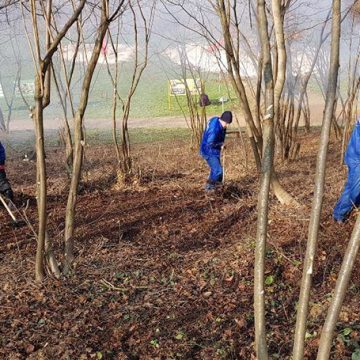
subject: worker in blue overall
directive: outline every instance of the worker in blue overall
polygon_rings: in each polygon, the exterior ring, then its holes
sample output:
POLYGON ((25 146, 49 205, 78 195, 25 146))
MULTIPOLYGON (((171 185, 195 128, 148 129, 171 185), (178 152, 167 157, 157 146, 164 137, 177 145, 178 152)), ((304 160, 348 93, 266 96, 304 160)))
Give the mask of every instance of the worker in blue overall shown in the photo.
POLYGON ((348 167, 348 177, 343 191, 334 209, 333 214, 335 220, 340 223, 344 222, 349 216, 354 208, 360 206, 360 116, 359 116, 352 132, 345 155, 345 163, 348 167))
POLYGON ((232 111, 225 111, 220 117, 216 116, 210 119, 206 129, 204 132, 200 148, 200 154, 206 161, 210 169, 210 173, 205 188, 206 191, 213 191, 218 185, 222 184, 223 178, 223 170, 220 157, 225 139, 227 126, 232 122, 232 111))

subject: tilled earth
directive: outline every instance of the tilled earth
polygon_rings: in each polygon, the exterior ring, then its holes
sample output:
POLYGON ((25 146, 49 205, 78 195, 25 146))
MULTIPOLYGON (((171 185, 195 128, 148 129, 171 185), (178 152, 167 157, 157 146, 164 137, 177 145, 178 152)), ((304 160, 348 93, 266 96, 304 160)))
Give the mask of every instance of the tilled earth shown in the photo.
MULTIPOLYGON (((254 359, 253 273, 257 212, 258 175, 251 161, 246 161, 243 147, 237 139, 229 139, 225 163, 225 187, 209 197, 202 190, 208 170, 195 151, 185 142, 160 143, 137 146, 134 150, 134 161, 137 177, 130 185, 118 186, 115 175, 115 155, 111 146, 87 148, 83 180, 78 200, 76 222, 76 260, 74 274, 66 279, 47 278, 43 284, 37 285, 33 280, 36 240, 30 227, 12 228, 4 208, 0 210, 0 359, 254 359)), ((266 310, 269 351, 273 359, 290 359, 298 295, 313 192, 313 182, 319 133, 303 136, 299 159, 289 163, 278 163, 276 167, 282 184, 301 204, 300 208, 282 206, 271 195, 266 272, 266 310)), ((330 145, 323 213, 310 308, 306 346, 306 359, 315 359, 320 332, 343 255, 355 221, 354 215, 345 225, 334 224, 331 217, 331 211, 346 178, 346 170, 340 164, 340 141, 333 139, 330 145)), ((61 264, 66 197, 68 185, 64 167, 64 155, 62 149, 49 149, 47 153, 49 231, 57 258, 61 264)), ((332 359, 350 359, 359 346, 360 338, 359 278, 360 274, 358 259, 338 324, 332 355, 332 359)), ((14 153, 8 162, 8 174, 16 193, 20 215, 27 218, 36 230, 35 163, 23 162, 14 153)), ((250 149, 247 156, 251 160, 250 149)))

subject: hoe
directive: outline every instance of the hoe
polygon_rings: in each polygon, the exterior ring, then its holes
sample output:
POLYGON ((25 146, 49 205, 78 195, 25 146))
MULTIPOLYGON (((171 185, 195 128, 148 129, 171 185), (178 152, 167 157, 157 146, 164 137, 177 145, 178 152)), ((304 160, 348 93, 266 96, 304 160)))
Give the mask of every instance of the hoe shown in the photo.
POLYGON ((20 227, 24 225, 24 222, 17 219, 14 214, 11 210, 9 206, 1 194, 0 195, 0 200, 3 205, 12 219, 12 225, 15 229, 16 228, 20 227))

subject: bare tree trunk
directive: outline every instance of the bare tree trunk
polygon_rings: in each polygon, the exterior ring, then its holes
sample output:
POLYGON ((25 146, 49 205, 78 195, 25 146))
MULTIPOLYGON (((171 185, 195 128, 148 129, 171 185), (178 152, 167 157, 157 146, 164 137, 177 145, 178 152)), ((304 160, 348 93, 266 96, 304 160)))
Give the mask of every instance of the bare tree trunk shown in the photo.
POLYGON ((321 334, 320 343, 317 358, 317 360, 325 360, 329 359, 332 341, 335 327, 346 293, 354 265, 360 245, 360 217, 359 215, 353 230, 351 238, 346 251, 338 277, 334 293, 321 334))
POLYGON ((64 271, 65 274, 69 273, 74 259, 74 242, 73 238, 75 225, 74 227, 78 187, 81 176, 84 146, 83 131, 83 120, 88 101, 89 92, 92 79, 98 60, 101 50, 103 40, 109 26, 108 13, 108 0, 103 0, 102 3, 101 22, 99 26, 98 32, 93 51, 87 67, 82 87, 79 106, 74 119, 75 126, 74 133, 74 158, 73 169, 67 203, 65 223, 65 248, 64 271))
POLYGON ((149 44, 151 34, 151 30, 156 2, 153 3, 150 8, 149 19, 146 18, 141 5, 138 0, 137 4, 137 8, 136 10, 131 2, 128 3, 133 18, 134 40, 135 54, 134 65, 130 87, 123 107, 122 126, 122 155, 123 175, 125 180, 127 176, 132 175, 133 169, 131 154, 130 138, 128 128, 128 123, 132 101, 132 99, 135 93, 140 80, 144 71, 148 64, 149 44), (140 55, 139 32, 139 20, 142 28, 145 41, 144 46, 145 50, 141 61, 140 55))
POLYGON ((345 107, 345 114, 344 112, 345 119, 345 123, 342 140, 341 155, 341 164, 343 163, 346 145, 348 142, 350 135, 351 129, 350 125, 353 114, 353 110, 354 102, 358 93, 360 86, 360 76, 359 76, 355 84, 353 84, 353 88, 346 102, 345 107))
POLYGON ((239 133, 239 135, 243 151, 243 159, 245 159, 245 167, 247 170, 248 166, 248 155, 245 141, 243 136, 242 131, 238 117, 236 113, 235 114, 235 119, 239 133))
MULTIPOLYGON (((47 226, 47 213, 46 209, 47 205, 47 182, 45 156, 43 117, 44 108, 50 103, 50 74, 47 67, 41 58, 39 32, 38 28, 36 2, 33 0, 31 2, 31 10, 33 25, 33 31, 38 63, 37 64, 38 67, 35 79, 35 94, 34 98, 35 102, 34 117, 36 140, 36 153, 37 165, 36 169, 37 173, 37 193, 38 215, 39 220, 35 269, 35 280, 40 283, 45 275, 45 269, 44 265, 45 255, 45 238, 47 226)), ((51 11, 52 1, 50 0, 46 10, 45 15, 47 26, 49 19, 49 14, 51 11)), ((45 38, 46 52, 50 47, 49 34, 47 30, 45 38)))
POLYGON ((52 250, 52 246, 47 230, 45 233, 45 256, 47 260, 48 264, 50 268, 51 273, 53 273, 56 278, 60 278, 61 274, 59 267, 52 250))
MULTIPOLYGON (((220 19, 224 38, 228 72, 233 87, 238 96, 243 110, 246 123, 248 128, 251 132, 251 137, 250 141, 256 145, 256 147, 252 147, 253 151, 257 151, 259 156, 262 150, 262 137, 254 122, 249 103, 244 85, 240 73, 240 64, 237 60, 236 50, 234 52, 232 37, 230 31, 230 26, 231 22, 229 4, 226 5, 224 0, 217 0, 217 5, 216 10, 220 19)), ((255 160, 257 156, 254 152, 255 160)))
MULTIPOLYGON (((286 58, 287 60, 284 36, 284 30, 283 26, 284 18, 282 11, 286 11, 282 7, 280 0, 272 0, 272 8, 275 31, 275 35, 277 52, 277 67, 276 65, 277 75, 274 88, 273 90, 274 94, 273 107, 274 105, 274 120, 275 124, 278 124, 280 120, 280 103, 285 82, 286 72, 286 58)), ((278 200, 283 204, 299 205, 296 201, 281 185, 275 172, 274 167, 272 170, 271 183, 272 189, 278 200)), ((273 162, 271 162, 271 163, 273 167, 273 162)))
MULTIPOLYGON (((275 64, 273 65, 276 70, 274 73, 275 84, 274 87, 274 119, 275 127, 279 129, 280 113, 280 103, 285 82, 286 72, 286 65, 287 57, 286 52, 284 35, 283 22, 284 18, 282 12, 282 7, 280 1, 276 0, 272 0, 272 9, 275 32, 276 50, 277 55, 274 59, 275 64)), ((277 138, 282 139, 282 137, 280 136, 277 138)))
POLYGON ((38 228, 37 246, 35 268, 35 278, 37 282, 41 282, 45 275, 44 268, 45 238, 47 215, 46 211, 47 195, 46 170, 45 157, 44 142, 43 119, 43 97, 42 99, 40 80, 39 76, 37 74, 35 82, 35 101, 34 118, 36 138, 37 174, 37 193, 38 215, 38 219, 39 223, 38 228))
MULTIPOLYGON (((36 73, 35 78, 35 93, 34 97, 35 103, 35 107, 32 114, 34 120, 36 137, 37 177, 37 195, 39 226, 38 230, 36 260, 35 267, 35 277, 38 282, 42 281, 45 275, 44 263, 45 255, 51 264, 55 264, 51 248, 51 243, 49 239, 46 239, 47 215, 46 209, 47 197, 46 168, 45 157, 44 138, 43 115, 44 109, 50 102, 50 88, 51 74, 50 70, 52 58, 60 42, 82 11, 85 4, 86 0, 81 0, 79 5, 52 42, 50 37, 52 9, 52 0, 48 1, 45 10, 43 2, 41 4, 43 13, 46 23, 45 46, 45 54, 42 59, 40 47, 41 45, 40 38, 40 34, 38 26, 38 15, 37 3, 35 0, 31 0, 30 4, 30 8, 32 23, 32 30, 34 39, 32 43, 28 34, 27 37, 33 58, 36 73)), ((24 24, 25 24, 23 9, 24 5, 22 2, 21 7, 24 24)))
POLYGON ((116 48, 115 55, 115 62, 116 60, 115 69, 113 94, 112 107, 112 118, 113 128, 112 132, 114 145, 116 154, 116 158, 119 166, 121 162, 121 155, 119 146, 118 141, 117 133, 117 129, 116 114, 117 110, 118 90, 118 72, 119 74, 118 67, 119 69, 118 62, 117 50, 116 48))
POLYGON ((258 213, 256 243, 254 271, 254 301, 255 323, 255 345, 257 358, 260 360, 268 360, 268 354, 266 335, 265 306, 264 273, 268 218, 268 207, 270 186, 273 166, 274 148, 274 128, 273 124, 274 118, 274 90, 273 77, 267 19, 264 0, 257 0, 258 22, 260 37, 263 64, 263 76, 265 83, 265 117, 263 121, 263 150, 260 189, 258 197, 258 213))
POLYGON ((128 120, 130 112, 130 102, 127 102, 125 108, 122 119, 122 174, 124 178, 125 179, 132 174, 132 160, 130 150, 131 152, 130 141, 130 135, 128 129, 128 120))
POLYGON ((314 195, 311 212, 306 253, 305 257, 297 315, 293 353, 293 360, 302 360, 304 355, 304 344, 310 294, 315 256, 316 252, 319 228, 323 200, 327 153, 332 117, 333 119, 334 104, 336 97, 339 63, 339 49, 341 24, 340 20, 341 12, 341 0, 333 0, 333 9, 330 62, 329 77, 325 107, 316 169, 314 195))
MULTIPOLYGON (((254 119, 244 81, 240 71, 241 64, 240 47, 240 38, 244 38, 240 30, 240 20, 237 6, 241 2, 226 0, 209 0, 207 1, 218 16, 221 24, 221 30, 224 42, 222 45, 215 38, 204 21, 207 17, 203 13, 200 21, 192 12, 186 9, 186 2, 177 3, 169 0, 168 2, 180 8, 202 28, 203 36, 212 44, 225 50, 227 72, 232 86, 239 100, 247 127, 247 132, 256 163, 258 172, 261 171, 260 159, 262 154, 263 140, 262 131, 259 118, 254 119)), ((286 191, 278 181, 273 187, 275 196, 277 197, 282 196, 282 201, 287 204, 296 202, 290 194, 283 196, 286 191)), ((259 91, 256 92, 252 89, 252 95, 255 96, 255 100, 259 101, 261 97, 259 91)), ((258 102, 256 112, 260 116, 260 105, 258 102)), ((258 78, 257 87, 258 91, 262 81, 258 78)), ((286 0, 283 6, 285 9, 290 1, 286 0)), ((169 14, 176 18, 170 9, 167 10, 169 14)), ((202 4, 198 6, 201 14, 202 4)), ((252 2, 249 1, 249 6, 251 6, 252 2)), ((261 66, 261 56, 259 62, 261 66)))
MULTIPOLYGON (((323 43, 327 40, 328 34, 324 36, 324 32, 327 24, 327 22, 330 17, 330 11, 327 18, 322 27, 320 33, 319 43, 317 47, 309 69, 305 77, 302 81, 300 91, 300 96, 298 102, 298 104, 295 115, 295 121, 294 125, 291 130, 291 136, 292 140, 290 153, 294 153, 295 149, 293 148, 297 146, 297 140, 296 142, 297 136, 298 128, 301 116, 301 112, 306 98, 307 88, 309 82, 312 75, 320 53, 323 43)), ((305 125, 306 131, 310 131, 310 118, 305 118, 305 125)))
POLYGON ((271 181, 271 188, 279 202, 284 205, 300 206, 299 205, 299 204, 296 200, 296 199, 291 196, 284 188, 280 183, 276 172, 273 167, 271 181))
POLYGON ((110 65, 107 57, 105 52, 105 58, 107 67, 107 71, 111 80, 113 86, 112 107, 112 136, 115 150, 118 169, 118 173, 120 171, 121 163, 121 153, 119 144, 118 140, 117 129, 117 111, 118 101, 119 99, 124 107, 124 103, 120 95, 118 89, 119 71, 118 52, 120 32, 120 21, 118 21, 117 26, 117 31, 115 39, 115 43, 111 31, 108 30, 108 38, 111 46, 114 53, 115 59, 115 69, 114 74, 112 74, 110 65))
MULTIPOLYGON (((62 137, 65 144, 66 168, 68 176, 70 177, 72 172, 73 160, 73 154, 72 137, 68 119, 65 101, 62 99, 59 83, 55 72, 53 68, 53 77, 56 88, 62 109, 63 109, 64 121, 64 128, 60 130, 61 132, 62 137)), ((73 116, 74 118, 74 113, 73 116)))
POLYGON ((3 95, 7 108, 7 114, 6 123, 3 116, 3 115, 1 111, 0 118, 0 130, 2 130, 7 133, 11 132, 10 131, 10 123, 12 115, 13 110, 13 106, 15 98, 15 92, 17 84, 20 78, 20 72, 21 70, 19 66, 15 79, 13 83, 9 99, 6 93, 5 88, 0 74, 0 86, 2 87, 3 91, 3 95))
POLYGON ((203 132, 206 126, 206 110, 205 106, 208 104, 201 106, 201 100, 200 96, 205 93, 205 88, 204 83, 202 79, 202 75, 200 70, 196 71, 195 67, 189 60, 185 47, 179 45, 178 52, 180 61, 181 73, 181 78, 183 81, 185 89, 186 100, 187 108, 189 112, 189 126, 191 130, 191 148, 199 148, 201 141, 203 132), (187 81, 188 77, 192 79, 195 85, 197 90, 197 94, 194 94, 191 90, 187 81), (199 90, 197 87, 196 80, 200 79, 201 83, 201 87, 199 90))
MULTIPOLYGON (((80 19, 81 14, 76 22, 77 26, 78 34, 75 46, 73 57, 70 65, 70 69, 68 71, 66 64, 63 47, 61 42, 59 48, 59 58, 63 72, 65 84, 65 93, 63 97, 60 91, 60 85, 62 85, 60 74, 56 74, 54 66, 52 66, 53 76, 57 91, 61 106, 63 110, 64 118, 64 126, 62 130, 63 139, 65 144, 66 166, 67 173, 70 179, 73 166, 73 151, 72 136, 68 119, 68 103, 69 101, 72 118, 75 118, 75 112, 73 100, 73 97, 70 86, 73 79, 74 70, 79 51, 82 31, 82 25, 80 19)), ((58 34, 58 27, 54 18, 54 28, 58 34)), ((72 0, 73 9, 75 10, 75 4, 72 0)))
POLYGON ((121 10, 125 0, 122 0, 117 3, 116 8, 109 18, 109 0, 102 0, 101 13, 101 18, 97 33, 95 44, 91 57, 87 65, 84 80, 82 86, 80 100, 78 109, 75 115, 74 144, 74 163, 66 209, 65 222, 65 247, 64 274, 68 274, 71 268, 74 258, 74 241, 73 237, 75 228, 75 219, 77 195, 81 174, 84 151, 84 144, 83 121, 89 97, 90 86, 99 57, 104 38, 110 24, 118 15, 121 10))
POLYGON ((83 155, 83 141, 82 120, 80 112, 78 111, 75 116, 74 143, 74 155, 73 170, 71 178, 71 182, 69 191, 66 211, 65 226, 65 250, 64 269, 64 273, 67 274, 70 270, 72 263, 74 259, 73 246, 73 239, 75 215, 77 197, 78 185, 80 180, 81 174, 83 155))

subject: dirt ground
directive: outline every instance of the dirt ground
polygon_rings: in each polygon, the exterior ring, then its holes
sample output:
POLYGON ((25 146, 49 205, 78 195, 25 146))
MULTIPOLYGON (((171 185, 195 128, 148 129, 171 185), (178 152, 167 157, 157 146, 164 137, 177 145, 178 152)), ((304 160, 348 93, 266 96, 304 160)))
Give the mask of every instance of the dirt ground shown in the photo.
MULTIPOLYGON (((0 359, 254 359, 253 281, 254 243, 256 233, 258 176, 252 162, 245 160, 244 150, 236 138, 230 138, 226 152, 226 183, 223 189, 211 197, 204 195, 203 187, 207 174, 207 167, 187 142, 162 142, 134 147, 134 163, 138 173, 137 182, 119 189, 115 180, 115 156, 111 147, 87 148, 84 177, 78 203, 76 221, 76 267, 73 276, 60 280, 48 278, 43 285, 36 285, 33 280, 36 239, 28 227, 13 230, 4 209, 0 210, 0 359)), ((284 187, 303 205, 299 209, 282 206, 271 195, 266 272, 266 311, 269 351, 273 359, 289 359, 292 345, 295 310, 299 289, 313 190, 313 179, 319 134, 303 135, 299 160, 276 165, 284 187)), ((331 139, 324 203, 306 343, 306 359, 315 359, 320 331, 345 248, 355 221, 353 216, 344 226, 332 222, 331 211, 344 183, 346 172, 340 165, 340 141, 331 139)), ((350 359, 360 344, 360 263, 358 259, 334 339, 332 359, 350 359)), ((64 167, 64 155, 62 149, 53 149, 47 153, 49 197, 49 228, 57 256, 61 259, 67 184, 64 167)), ((36 225, 35 164, 14 158, 8 160, 8 174, 14 188, 21 213, 25 213, 31 223, 36 225)))
MULTIPOLYGON (((183 116, 172 116, 168 117, 142 118, 132 118, 128 126, 133 129, 140 128, 186 128, 188 125, 183 116)), ((322 122, 322 117, 324 106, 324 101, 322 97, 317 94, 311 94, 310 105, 312 126, 320 126, 322 122)), ((87 129, 112 129, 112 119, 95 119, 89 118, 85 120, 87 129)), ((17 131, 21 130, 26 131, 33 131, 33 122, 31 118, 26 119, 17 119, 11 122, 11 131, 17 131)), ((62 120, 59 118, 52 119, 50 113, 45 123, 44 121, 44 128, 47 130, 58 130, 62 125, 62 120)), ((239 115, 238 117, 240 125, 243 129, 246 125, 245 119, 239 115)), ((212 116, 219 115, 221 114, 208 114, 208 119, 212 116)), ((301 118, 300 126, 304 125, 301 118)))

